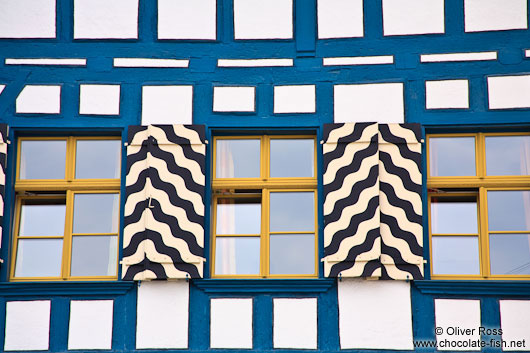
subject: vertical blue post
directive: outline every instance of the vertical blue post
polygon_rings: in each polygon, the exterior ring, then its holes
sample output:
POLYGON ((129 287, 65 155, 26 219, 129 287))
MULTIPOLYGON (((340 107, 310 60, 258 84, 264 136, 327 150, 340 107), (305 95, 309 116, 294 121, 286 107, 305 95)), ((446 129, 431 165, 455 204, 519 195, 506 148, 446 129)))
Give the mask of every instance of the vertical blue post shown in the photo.
POLYGON ((296 47, 298 57, 315 57, 316 41, 316 0, 297 0, 295 4, 295 17, 294 15, 296 47))

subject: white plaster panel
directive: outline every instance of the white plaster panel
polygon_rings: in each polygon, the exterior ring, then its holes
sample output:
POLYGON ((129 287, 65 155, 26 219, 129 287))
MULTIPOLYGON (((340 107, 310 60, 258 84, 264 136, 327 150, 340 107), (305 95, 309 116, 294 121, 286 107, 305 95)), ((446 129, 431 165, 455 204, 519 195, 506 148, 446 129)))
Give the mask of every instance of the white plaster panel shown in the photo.
POLYGON ((491 52, 480 52, 458 53, 430 54, 423 54, 420 56, 420 60, 422 63, 437 62, 445 62, 474 61, 478 61, 497 60, 497 54, 496 50, 491 52))
POLYGON ((5 58, 5 65, 34 65, 51 66, 49 65, 58 66, 86 66, 86 59, 66 58, 24 58, 26 59, 20 58, 5 58))
POLYGON ((488 77, 487 81, 488 83, 489 109, 496 109, 525 108, 530 108, 530 75, 522 75, 518 76, 508 76, 488 77))
POLYGON ((338 285, 339 323, 340 345, 342 349, 378 349, 409 350, 413 349, 412 316, 411 305, 410 284, 403 281, 370 281, 355 279, 343 279, 338 285))
POLYGON ((0 0, 0 38, 56 38, 56 0, 0 0))
POLYGON ((86 301, 70 301, 70 319, 69 323, 68 350, 81 349, 112 349, 113 313, 113 300, 90 300, 86 301))
POLYGON ((120 85, 111 85, 89 84, 82 84, 80 87, 80 106, 79 110, 80 114, 105 115, 119 115, 120 111, 120 85))
POLYGON ((5 85, 0 85, 0 94, 1 94, 5 87, 5 85))
POLYGON ((113 67, 124 67, 134 68, 138 67, 151 68, 187 68, 189 65, 189 60, 185 59, 166 59, 144 58, 113 58, 113 67))
POLYGON ((222 298, 218 299, 211 299, 210 341, 210 348, 217 348, 251 349, 253 345, 252 339, 253 339, 252 325, 253 315, 252 316, 253 304, 251 298, 222 298))
POLYGON ((316 108, 316 100, 315 85, 294 85, 290 86, 274 86, 274 113, 314 113, 316 108))
POLYGON ((317 298, 273 298, 273 342, 274 348, 303 349, 317 349, 317 298))
POLYGON ((293 36, 293 4, 292 0, 234 0, 234 35, 235 39, 291 39, 293 36))
POLYGON ((464 0, 465 22, 465 32, 508 30, 517 29, 528 29, 527 12, 527 0, 464 0))
POLYGON ((388 64, 394 64, 394 57, 391 55, 382 55, 380 56, 373 56, 351 57, 335 57, 323 58, 323 66, 348 65, 365 65, 388 64))
POLYGON ((283 58, 279 59, 218 59, 218 67, 289 67, 293 66, 293 59, 283 58))
POLYGON ((14 301, 6 303, 6 321, 5 334, 4 351, 49 350, 50 319, 51 305, 51 301, 46 300, 44 301, 14 301))
POLYGON ((403 83, 378 83, 370 84, 334 85, 334 120, 336 123, 347 122, 368 122, 391 123, 404 123, 404 117, 403 83))
POLYGON ((55 114, 60 113, 61 97, 61 86, 57 85, 26 85, 19 94, 16 100, 16 113, 32 113, 55 114))
POLYGON ((363 28, 363 0, 318 0, 317 6, 318 28, 318 36, 320 39, 333 38, 340 38, 361 37, 364 35, 363 28))
POLYGON ((74 39, 134 39, 138 38, 138 0, 74 0, 74 39))
POLYGON ((426 108, 429 109, 464 108, 469 108, 469 85, 468 80, 442 80, 438 81, 426 81, 426 108))
POLYGON ((158 39, 191 39, 216 40, 216 0, 158 0, 158 39))
POLYGON ((214 87, 213 94, 213 111, 220 112, 251 112, 255 111, 255 87, 214 87))
POLYGON ((163 281, 155 281, 151 282, 142 282, 138 289, 137 317, 136 338, 136 349, 152 349, 188 348, 188 343, 189 289, 187 281, 177 281, 173 282, 163 281))
MULTIPOLYGON (((481 325, 481 321, 480 300, 441 299, 435 299, 435 327, 439 330, 441 327, 443 333, 436 335, 437 342, 444 341, 464 341, 471 340, 475 341, 480 340, 480 336, 478 329, 481 325), (463 334, 458 334, 467 329, 474 330, 463 334), (457 327, 462 331, 456 332, 455 327, 457 327)), ((467 351, 480 350, 480 347, 476 348, 468 347, 438 347, 438 350, 448 350, 452 351, 456 350, 467 351)))
POLYGON ((142 86, 142 125, 157 124, 192 124, 193 86, 142 86))
POLYGON ((383 0, 383 21, 384 35, 405 35, 428 34, 444 33, 444 0, 383 0))
POLYGON ((530 301, 526 300, 500 300, 500 317, 502 333, 502 339, 508 342, 508 347, 503 347, 503 351, 530 351, 530 301), (526 345, 525 347, 509 347, 510 341, 520 341, 525 339, 526 345))

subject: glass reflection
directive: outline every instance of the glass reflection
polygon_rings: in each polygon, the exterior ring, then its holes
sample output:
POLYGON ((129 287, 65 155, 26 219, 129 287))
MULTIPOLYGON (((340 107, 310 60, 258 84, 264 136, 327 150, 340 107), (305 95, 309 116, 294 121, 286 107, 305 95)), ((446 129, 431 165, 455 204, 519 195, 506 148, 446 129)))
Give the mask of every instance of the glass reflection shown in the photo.
POLYGON ((116 275, 117 263, 117 236, 74 236, 72 239, 72 251, 71 276, 112 276, 116 275))
POLYGON ((429 139, 429 170, 431 176, 472 176, 476 175, 475 158, 475 137, 437 137, 429 139))
POLYGON ((61 274, 62 252, 62 239, 19 239, 18 243, 15 270, 15 277, 59 277, 61 274))
POLYGON ((75 194, 74 201, 73 233, 118 233, 119 208, 119 194, 107 193, 105 194, 75 194))
POLYGON ((260 271, 260 237, 216 237, 216 244, 215 269, 215 274, 220 275, 257 275, 260 271))
POLYGON ((486 136, 485 141, 486 147, 486 175, 530 175, 530 136, 486 136))
POLYGON ((21 145, 20 169, 19 176, 20 179, 65 179, 66 148, 66 140, 22 140, 21 145))
POLYGON ((478 234, 477 216, 478 218, 476 198, 472 196, 470 197, 431 197, 431 234, 478 234))
POLYGON ((314 177, 314 139, 270 139, 270 177, 314 177))
POLYGON ((447 275, 476 275, 480 274, 479 262, 478 237, 464 236, 432 236, 432 246, 433 274, 438 275, 444 274, 447 275))
POLYGON ((216 140, 216 178, 255 178, 260 177, 260 140, 256 139, 232 139, 228 140, 216 140))
POLYGON ((530 230, 530 191, 513 190, 515 191, 488 191, 487 195, 488 203, 488 216, 489 230, 494 231, 521 231, 530 230))
POLYGON ((21 206, 20 225, 19 236, 64 236, 66 204, 64 204, 64 200, 50 201, 48 202, 56 202, 56 204, 38 204, 44 201, 39 200, 31 201, 29 200, 21 206))
POLYGON ((315 215, 314 204, 314 192, 270 192, 270 232, 304 231, 313 232, 315 225, 314 219, 315 215))
POLYGON ((121 146, 121 140, 78 140, 76 144, 76 164, 75 177, 82 179, 90 179, 99 178, 103 179, 114 178, 120 178, 120 172, 121 146))
POLYGON ((530 234, 490 234, 490 253, 491 273, 495 275, 530 275, 530 234))
POLYGON ((261 234, 261 199, 255 199, 241 198, 237 199, 219 198, 217 202, 216 229, 217 234, 261 234))
POLYGON ((314 234, 270 234, 270 274, 315 274, 315 241, 314 234))

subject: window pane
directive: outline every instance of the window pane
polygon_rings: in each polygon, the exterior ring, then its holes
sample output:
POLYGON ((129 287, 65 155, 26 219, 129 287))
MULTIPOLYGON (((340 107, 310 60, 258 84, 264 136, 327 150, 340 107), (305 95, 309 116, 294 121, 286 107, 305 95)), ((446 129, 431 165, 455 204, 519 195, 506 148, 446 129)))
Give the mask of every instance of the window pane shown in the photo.
POLYGON ((215 274, 220 275, 244 275, 259 274, 260 270, 260 237, 216 237, 216 244, 215 267, 215 274))
POLYGON ((479 263, 478 237, 464 236, 433 236, 432 239, 433 274, 462 275, 476 275, 480 274, 479 263))
POLYGON ((62 251, 62 239, 19 239, 18 243, 15 270, 15 277, 57 277, 61 275, 62 251))
POLYGON ((530 191, 516 191, 488 191, 488 216, 489 230, 494 231, 521 231, 530 230, 530 191))
POLYGON ((260 177, 260 140, 256 139, 242 139, 234 140, 217 140, 216 145, 216 178, 255 178, 260 177))
POLYGON ((117 263, 117 236, 77 236, 72 238, 72 249, 71 276, 111 276, 116 275, 117 263))
POLYGON ((63 236, 65 227, 65 215, 66 207, 63 200, 51 200, 48 202, 53 202, 56 204, 37 204, 39 203, 43 203, 43 201, 32 201, 28 200, 21 208, 19 236, 63 236), (32 204, 32 202, 36 202, 36 204, 32 204))
POLYGON ((314 205, 314 192, 270 192, 270 231, 274 232, 297 231, 314 231, 315 224, 314 219, 315 214, 314 205))
POLYGON ((314 177, 314 139, 270 139, 270 177, 314 177))
POLYGON ((477 205, 475 197, 431 197, 431 234, 478 234, 477 217, 477 205))
POLYGON ((486 175, 530 175, 530 136, 488 136, 485 138, 486 148, 486 175))
POLYGON ((475 160, 475 137, 437 137, 429 139, 429 168, 431 176, 471 176, 476 175, 475 160))
POLYGON ((118 233, 119 208, 119 194, 107 193, 109 194, 75 194, 74 203, 73 233, 118 233))
POLYGON ((490 234, 490 251, 491 273, 495 275, 530 275, 530 234, 490 234))
POLYGON ((315 274, 315 238, 314 234, 270 234, 270 274, 315 274))
POLYGON ((25 140, 21 142, 20 174, 20 179, 65 179, 66 146, 66 140, 25 140))
POLYGON ((84 179, 95 178, 105 179, 112 178, 120 178, 121 140, 78 140, 76 144, 76 166, 75 177, 84 179))
POLYGON ((261 234, 261 199, 228 199, 220 198, 217 205, 216 234, 261 234))

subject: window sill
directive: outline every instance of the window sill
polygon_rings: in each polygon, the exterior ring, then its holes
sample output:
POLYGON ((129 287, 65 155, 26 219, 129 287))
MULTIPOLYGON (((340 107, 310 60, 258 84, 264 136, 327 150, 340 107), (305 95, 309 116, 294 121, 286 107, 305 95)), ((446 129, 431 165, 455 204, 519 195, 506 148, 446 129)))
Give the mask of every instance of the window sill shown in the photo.
POLYGON ((86 282, 75 281, 65 282, 20 282, 0 283, 0 296, 15 296, 19 297, 24 296, 40 296, 63 295, 123 295, 132 289, 136 284, 135 282, 121 281, 108 281, 86 282))
POLYGON ((322 293, 327 291, 335 284, 335 279, 198 279, 191 281, 195 286, 207 293, 295 293, 322 293))
POLYGON ((490 280, 417 280, 412 283, 424 294, 438 294, 461 295, 483 295, 494 296, 498 295, 521 296, 527 296, 530 291, 530 281, 518 281, 498 280, 494 281, 490 280))

